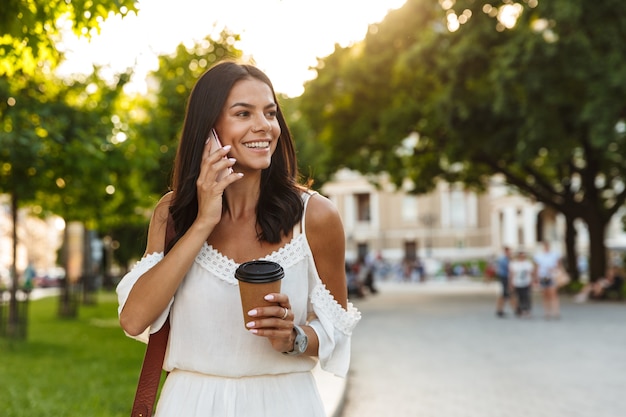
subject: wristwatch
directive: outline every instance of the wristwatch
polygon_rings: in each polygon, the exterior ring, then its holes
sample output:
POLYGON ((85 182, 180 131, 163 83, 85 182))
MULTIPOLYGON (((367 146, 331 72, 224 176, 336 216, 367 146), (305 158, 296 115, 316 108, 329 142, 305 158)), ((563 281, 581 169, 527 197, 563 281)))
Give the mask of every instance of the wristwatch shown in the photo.
POLYGON ((283 352, 283 354, 288 355, 299 355, 303 354, 306 350, 308 345, 308 337, 302 328, 298 325, 294 325, 294 330, 296 333, 295 341, 294 342, 294 346, 292 350, 287 352, 283 352))

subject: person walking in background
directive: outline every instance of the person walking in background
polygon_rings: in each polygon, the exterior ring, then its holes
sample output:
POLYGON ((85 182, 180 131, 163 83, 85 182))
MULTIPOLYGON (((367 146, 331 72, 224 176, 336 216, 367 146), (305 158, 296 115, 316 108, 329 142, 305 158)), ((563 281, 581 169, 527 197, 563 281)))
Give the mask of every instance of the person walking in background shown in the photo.
POLYGON ((530 317, 532 305, 532 285, 534 280, 533 275, 535 266, 527 257, 525 251, 518 251, 516 257, 510 261, 509 270, 511 285, 515 292, 517 301, 516 316, 526 318, 530 317))
POLYGON ((368 289, 370 294, 376 294, 379 292, 375 286, 374 265, 373 260, 369 253, 364 256, 359 256, 357 261, 358 267, 358 273, 360 277, 361 282, 363 282, 363 286, 368 289))
POLYGON ((558 286, 556 280, 556 275, 561 265, 559 254, 551 250, 549 242, 544 241, 542 245, 542 250, 535 255, 534 259, 536 266, 536 275, 541 290, 543 303, 544 315, 545 319, 556 318, 560 318, 560 306, 558 294, 558 286))
POLYGON ((323 369, 345 378, 349 368, 351 334, 361 315, 348 301, 345 268, 345 237, 338 211, 328 199, 299 184, 294 144, 270 80, 256 67, 223 61, 212 67, 199 78, 190 94, 175 163, 172 190, 157 203, 149 225, 145 255, 117 286, 120 322, 126 334, 139 338, 148 331, 154 333, 169 319, 170 331, 164 367, 168 375, 162 388, 155 417, 229 416, 234 417, 326 417, 312 371, 318 362, 323 369), (255 307, 242 315, 238 281, 234 273, 240 265, 253 259, 278 262, 284 271, 280 292, 264 295, 271 305, 255 307), (213 129, 222 141, 212 152, 210 133, 213 129), (175 238, 165 247, 166 228, 175 231, 175 238))
POLYGON ((594 299, 601 299, 608 296, 611 291, 617 292, 619 298, 619 292, 621 292, 624 281, 623 277, 618 266, 612 265, 607 271, 606 275, 593 282, 585 284, 578 294, 574 297, 575 302, 581 303, 587 301, 589 298, 594 299))
POLYGON ((501 285, 501 291, 496 303, 496 316, 502 318, 506 316, 504 309, 507 301, 509 302, 513 311, 515 311, 515 307, 513 299, 511 295, 511 285, 509 277, 510 273, 509 270, 509 266, 511 258, 511 251, 509 247, 505 246, 503 249, 503 253, 496 259, 495 266, 495 274, 501 285))

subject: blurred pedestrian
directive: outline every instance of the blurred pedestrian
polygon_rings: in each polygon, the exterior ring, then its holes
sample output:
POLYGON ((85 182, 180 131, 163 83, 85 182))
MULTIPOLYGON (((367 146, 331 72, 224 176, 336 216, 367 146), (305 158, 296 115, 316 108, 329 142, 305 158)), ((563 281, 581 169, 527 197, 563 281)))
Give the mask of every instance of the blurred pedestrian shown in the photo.
POLYGON ((377 294, 378 291, 375 285, 374 271, 374 267, 373 260, 369 254, 364 255, 366 256, 360 256, 357 262, 359 268, 358 272, 362 283, 365 288, 367 288, 370 294, 377 294))
POLYGON ((579 303, 585 302, 589 299, 602 299, 607 297, 610 292, 616 292, 619 297, 623 287, 624 279, 618 266, 614 265, 608 268, 606 275, 593 282, 585 284, 578 294, 575 296, 574 300, 579 303))
POLYGON ((534 259, 536 266, 536 274, 542 295, 544 314, 545 319, 560 318, 560 306, 558 292, 558 288, 556 276, 561 267, 560 255, 552 250, 549 242, 545 241, 542 244, 542 250, 535 255, 534 259))
POLYGON ((356 262, 352 262, 346 261, 345 264, 346 278, 347 280, 348 296, 354 296, 358 298, 363 298, 365 295, 363 288, 363 283, 360 281, 358 273, 358 266, 356 262))
POLYGON ((24 284, 23 285, 25 290, 32 290, 34 285, 33 281, 36 275, 36 272, 32 262, 29 262, 24 272, 23 276, 24 280, 24 284))
POLYGON ((516 295, 516 316, 525 318, 530 317, 532 306, 532 291, 534 264, 530 261, 524 251, 518 251, 516 257, 510 261, 509 268, 511 286, 514 290, 516 295))
POLYGON ((503 249, 503 253, 495 260, 495 272, 498 280, 499 280, 501 287, 500 293, 497 299, 496 306, 496 316, 502 318, 506 316, 506 312, 504 311, 506 303, 509 302, 513 313, 515 310, 514 300, 511 294, 511 287, 509 266, 511 258, 511 251, 510 247, 506 246, 503 249))

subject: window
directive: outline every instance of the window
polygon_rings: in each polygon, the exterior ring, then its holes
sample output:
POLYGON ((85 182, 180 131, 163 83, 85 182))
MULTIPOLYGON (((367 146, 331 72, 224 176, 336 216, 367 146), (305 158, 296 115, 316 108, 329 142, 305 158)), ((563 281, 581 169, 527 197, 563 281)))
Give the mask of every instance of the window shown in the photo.
POLYGON ((402 217, 403 221, 408 222, 412 222, 416 221, 417 217, 418 210, 417 203, 417 197, 409 195, 404 197, 402 203, 402 217))
POLYGON ((454 190, 450 192, 450 225, 455 228, 462 228, 467 227, 465 193, 460 190, 454 190))
POLYGON ((361 194, 355 194, 357 205, 357 221, 368 222, 371 220, 370 209, 370 195, 365 193, 361 194))

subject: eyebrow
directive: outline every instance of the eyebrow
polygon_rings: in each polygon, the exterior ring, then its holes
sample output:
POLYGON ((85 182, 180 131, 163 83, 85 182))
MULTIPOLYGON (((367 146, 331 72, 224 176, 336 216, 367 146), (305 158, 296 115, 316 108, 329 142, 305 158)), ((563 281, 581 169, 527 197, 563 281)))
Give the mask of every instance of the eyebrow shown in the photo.
MULTIPOLYGON (((234 108, 240 106, 246 108, 254 108, 255 106, 251 104, 243 102, 237 102, 230 106, 230 108, 234 108)), ((277 107, 277 104, 275 103, 271 103, 264 106, 264 109, 273 108, 277 107)))

